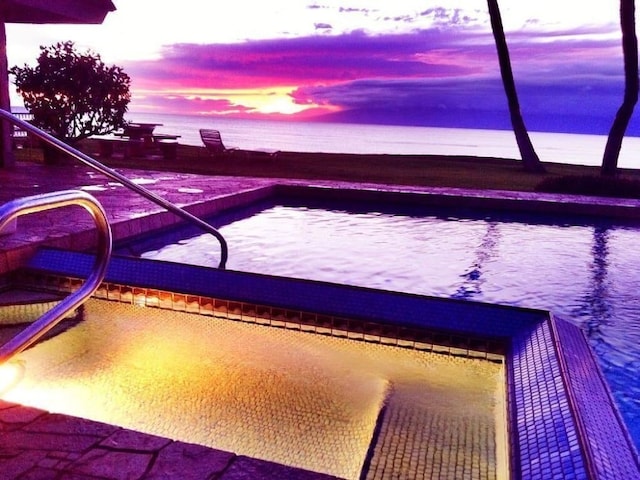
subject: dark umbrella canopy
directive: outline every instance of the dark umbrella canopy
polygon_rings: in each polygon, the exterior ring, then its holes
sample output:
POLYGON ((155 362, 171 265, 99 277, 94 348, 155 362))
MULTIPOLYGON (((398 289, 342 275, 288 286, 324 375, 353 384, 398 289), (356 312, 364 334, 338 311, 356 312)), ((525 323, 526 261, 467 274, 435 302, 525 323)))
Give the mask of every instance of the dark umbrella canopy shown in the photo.
POLYGON ((115 7, 111 0, 3 0, 0 4, 0 21, 7 23, 24 23, 39 24, 56 23, 79 24, 101 24, 109 11, 114 11, 115 7))

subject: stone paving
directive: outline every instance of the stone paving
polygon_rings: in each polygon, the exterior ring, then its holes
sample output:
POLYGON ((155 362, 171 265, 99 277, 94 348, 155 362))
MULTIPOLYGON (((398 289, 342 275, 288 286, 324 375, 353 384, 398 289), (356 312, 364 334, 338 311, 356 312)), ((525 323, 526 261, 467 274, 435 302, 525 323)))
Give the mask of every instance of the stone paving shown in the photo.
POLYGON ((0 400, 0 479, 103 479, 108 480, 149 479, 176 479, 187 480, 204 479, 236 480, 245 479, 279 479, 322 480, 336 477, 306 471, 209 448, 136 432, 111 425, 62 415, 53 414, 0 400))

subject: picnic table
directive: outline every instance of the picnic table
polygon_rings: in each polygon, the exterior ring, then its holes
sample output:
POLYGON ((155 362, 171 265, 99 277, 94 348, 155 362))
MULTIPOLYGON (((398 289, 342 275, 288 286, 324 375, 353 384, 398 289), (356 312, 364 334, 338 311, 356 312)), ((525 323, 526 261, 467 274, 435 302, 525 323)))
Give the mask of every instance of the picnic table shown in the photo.
POLYGON ((127 142, 127 154, 136 157, 143 157, 153 152, 156 148, 159 149, 165 159, 175 159, 177 154, 177 140, 181 136, 172 134, 158 133, 154 133, 156 127, 164 125, 159 123, 146 123, 130 122, 123 127, 122 131, 114 133, 115 136, 127 142))

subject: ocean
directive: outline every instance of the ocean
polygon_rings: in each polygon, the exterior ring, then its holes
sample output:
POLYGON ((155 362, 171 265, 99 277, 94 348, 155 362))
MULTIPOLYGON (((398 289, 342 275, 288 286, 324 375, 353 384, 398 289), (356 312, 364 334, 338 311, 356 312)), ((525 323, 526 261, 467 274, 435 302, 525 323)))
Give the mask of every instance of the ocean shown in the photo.
MULTIPOLYGON (((512 131, 402 126, 274 121, 241 119, 211 116, 135 113, 127 113, 126 120, 134 122, 157 123, 161 124, 155 132, 180 135, 180 143, 191 145, 202 145, 198 131, 201 127, 220 130, 225 146, 251 150, 273 150, 307 152, 389 154, 432 154, 486 156, 517 159, 521 158, 512 131)), ((594 135, 536 132, 530 132, 530 137, 538 156, 544 162, 600 166, 607 138, 603 135, 594 135)), ((619 159, 619 168, 640 168, 640 137, 625 137, 619 159)))

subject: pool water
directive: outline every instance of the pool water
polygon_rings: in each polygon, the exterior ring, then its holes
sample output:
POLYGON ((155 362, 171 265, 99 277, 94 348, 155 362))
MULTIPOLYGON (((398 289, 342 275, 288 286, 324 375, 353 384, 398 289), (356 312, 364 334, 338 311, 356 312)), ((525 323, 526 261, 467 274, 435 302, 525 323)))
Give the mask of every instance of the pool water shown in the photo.
MULTIPOLYGON (((391 213, 385 209, 320 207, 286 203, 257 207, 249 216, 214 219, 230 245, 228 269, 326 281, 435 296, 546 309, 571 321, 582 328, 595 352, 636 445, 640 446, 640 305, 637 288, 640 277, 640 224, 631 222, 605 222, 584 218, 544 217, 483 211, 415 209, 391 213)), ((149 258, 210 266, 218 264, 219 248, 214 238, 185 230, 127 247, 127 251, 149 258)))
POLYGON ((394 478, 506 478, 505 367, 500 363, 351 340, 167 310, 147 308, 93 299, 85 303, 84 322, 21 353, 20 361, 25 363, 24 376, 3 398, 21 404, 113 424, 132 429, 355 480, 360 478, 376 427, 379 431, 368 478, 380 478, 375 471, 393 472, 394 478))

